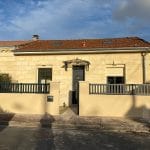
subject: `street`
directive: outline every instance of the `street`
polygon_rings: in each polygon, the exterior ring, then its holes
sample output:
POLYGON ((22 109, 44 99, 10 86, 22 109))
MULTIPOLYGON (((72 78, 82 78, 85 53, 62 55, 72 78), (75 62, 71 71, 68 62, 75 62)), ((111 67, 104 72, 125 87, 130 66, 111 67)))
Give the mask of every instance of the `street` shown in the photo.
POLYGON ((56 127, 48 128, 26 127, 8 127, 0 126, 0 150, 149 150, 150 148, 150 135, 147 133, 125 132, 103 131, 99 129, 89 128, 91 129, 81 128, 68 128, 60 127, 54 128, 56 127))

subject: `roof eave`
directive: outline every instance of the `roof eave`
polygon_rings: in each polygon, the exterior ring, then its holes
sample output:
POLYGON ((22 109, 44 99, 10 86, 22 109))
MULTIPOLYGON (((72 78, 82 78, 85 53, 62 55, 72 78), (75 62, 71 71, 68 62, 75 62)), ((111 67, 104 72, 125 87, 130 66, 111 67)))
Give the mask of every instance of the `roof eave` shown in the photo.
POLYGON ((38 54, 40 55, 45 54, 43 55, 50 54, 48 55, 53 54, 85 54, 90 53, 88 54, 97 53, 114 53, 129 52, 142 52, 144 51, 149 52, 150 48, 150 47, 125 47, 123 48, 98 48, 82 49, 59 49, 51 50, 53 49, 47 50, 46 51, 44 50, 36 51, 38 50, 27 51, 16 51, 18 50, 14 51, 15 56, 16 55, 38 55, 38 54))

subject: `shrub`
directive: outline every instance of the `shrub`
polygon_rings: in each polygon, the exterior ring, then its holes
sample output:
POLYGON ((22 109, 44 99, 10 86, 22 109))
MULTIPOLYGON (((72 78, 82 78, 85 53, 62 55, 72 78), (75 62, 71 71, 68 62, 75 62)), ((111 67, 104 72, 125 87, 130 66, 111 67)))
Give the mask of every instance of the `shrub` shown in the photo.
POLYGON ((0 77, 0 82, 5 82, 10 83, 11 81, 11 76, 10 78, 9 74, 2 74, 1 72, 0 77))

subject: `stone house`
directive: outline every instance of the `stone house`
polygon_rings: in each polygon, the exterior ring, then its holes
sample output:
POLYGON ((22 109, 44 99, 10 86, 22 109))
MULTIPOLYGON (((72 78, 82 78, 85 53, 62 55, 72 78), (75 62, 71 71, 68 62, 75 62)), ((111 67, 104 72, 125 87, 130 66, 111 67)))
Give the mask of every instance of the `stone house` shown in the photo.
MULTIPOLYGON (((59 107, 77 106, 79 111, 79 115, 84 116, 121 116, 150 117, 150 85, 149 87, 150 79, 150 43, 138 37, 115 38, 107 39, 91 39, 69 40, 40 40, 37 35, 34 35, 33 40, 25 41, 7 41, 5 46, 4 41, 0 41, 0 73, 9 74, 11 77, 13 83, 33 83, 50 84, 50 93, 44 97, 44 106, 46 110, 41 111, 39 107, 42 100, 38 103, 33 97, 29 98, 30 102, 21 103, 17 100, 11 104, 17 103, 14 108, 10 107, 9 103, 3 105, 4 102, 0 101, 1 107, 6 108, 7 111, 18 113, 42 113, 47 112, 55 115, 59 114, 59 107), (28 108, 31 103, 35 104, 36 109, 28 108), (53 100, 48 102, 50 95, 53 100), (51 93, 54 89, 53 95, 51 93)), ((18 95, 7 93, 0 93, 4 95, 18 97, 18 95)), ((26 99, 25 95, 29 96, 33 94, 21 94, 25 96, 21 99, 26 99)), ((43 95, 36 95, 37 100, 39 96, 43 100, 43 95)))

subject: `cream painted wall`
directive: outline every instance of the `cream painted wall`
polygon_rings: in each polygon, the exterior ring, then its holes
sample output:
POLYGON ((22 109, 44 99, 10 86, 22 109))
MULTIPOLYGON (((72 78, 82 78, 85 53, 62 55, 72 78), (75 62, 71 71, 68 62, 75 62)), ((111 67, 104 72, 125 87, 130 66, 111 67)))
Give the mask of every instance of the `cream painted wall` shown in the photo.
POLYGON ((135 117, 150 118, 150 96, 146 96, 120 95, 103 95, 89 94, 89 82, 80 82, 80 90, 79 113, 80 116, 98 116, 117 117, 135 117))
MULTIPOLYGON (((72 91, 72 68, 68 68, 67 72, 63 67, 63 61, 79 58, 80 59, 86 60, 90 62, 90 64, 89 71, 85 71, 85 80, 90 82, 93 83, 106 83, 106 77, 111 74, 112 70, 110 74, 109 73, 108 67, 116 68, 121 66, 123 69, 123 65, 124 67, 125 72, 124 72, 126 80, 126 83, 142 83, 142 61, 141 54, 139 53, 126 53, 104 54, 92 54, 60 55, 40 55, 18 56, 14 56, 12 52, 7 52, 7 54, 3 54, 1 51, 0 56, 0 72, 9 73, 12 77, 15 83, 16 82, 36 83, 38 80, 38 73, 37 75, 38 68, 43 67, 51 67, 53 70, 53 81, 60 82, 60 98, 59 105, 63 105, 63 103, 69 104, 69 91, 72 91)), ((146 73, 147 81, 150 81, 150 75, 149 77, 150 69, 150 55, 148 54, 147 53, 146 60, 146 68, 147 72, 146 73)))
POLYGON ((0 113, 10 113, 27 114, 43 114, 47 113, 53 115, 59 115, 59 96, 60 88, 59 90, 60 85, 59 82, 51 82, 50 85, 50 93, 48 94, 41 94, 17 93, 0 93, 0 113), (52 102, 48 102, 47 100, 47 96, 53 96, 53 100, 52 102))

